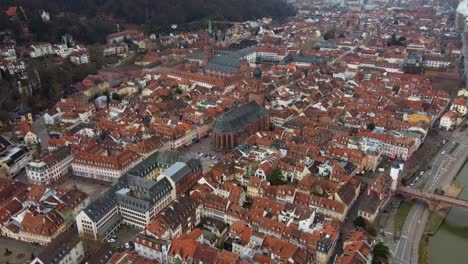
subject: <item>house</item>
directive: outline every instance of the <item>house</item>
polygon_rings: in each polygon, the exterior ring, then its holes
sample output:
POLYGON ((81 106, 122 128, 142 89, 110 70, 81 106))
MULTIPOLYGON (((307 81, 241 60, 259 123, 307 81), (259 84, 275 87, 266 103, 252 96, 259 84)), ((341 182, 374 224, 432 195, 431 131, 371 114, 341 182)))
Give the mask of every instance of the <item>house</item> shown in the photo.
POLYGON ((36 145, 38 142, 38 138, 34 130, 30 124, 26 122, 23 122, 16 126, 16 128, 15 133, 16 137, 20 140, 26 145, 36 145))
POLYGON ((194 239, 187 239, 177 238, 172 241, 168 252, 167 263, 170 264, 177 264, 175 263, 185 264, 194 263, 195 254, 198 248, 201 244, 200 242, 194 239))
POLYGON ((373 259, 372 249, 374 245, 374 243, 368 236, 365 230, 358 228, 351 231, 345 239, 343 246, 343 254, 335 256, 333 264, 358 264, 356 263, 365 264, 371 264, 373 259))
POLYGON ((32 154, 29 149, 25 146, 21 145, 14 145, 9 141, 2 136, 0 136, 0 167, 1 169, 0 174, 3 174, 4 176, 11 177, 16 175, 26 166, 28 162, 32 160, 32 154))
POLYGON ((71 264, 81 264, 85 257, 83 242, 78 238, 75 228, 73 230, 65 232, 61 234, 44 248, 30 263, 33 264, 60 264, 64 263, 71 264))
POLYGON ((271 153, 267 158, 267 159, 261 162, 258 168, 255 172, 255 177, 257 177, 261 179, 262 180, 266 180, 268 175, 278 166, 280 159, 279 155, 275 153, 271 153))
POLYGON ((72 52, 69 57, 71 62, 77 65, 86 64, 90 62, 90 57, 87 51, 85 50, 81 50, 73 52, 72 52))
POLYGON ((448 131, 453 129, 458 125, 460 124, 462 120, 459 113, 455 111, 450 111, 446 113, 441 117, 439 126, 441 129, 445 129, 448 131))
POLYGON ((125 252, 118 252, 114 253, 107 263, 110 264, 130 264, 128 263, 137 264, 158 264, 163 263, 156 260, 150 260, 137 254, 136 252, 129 252, 123 251, 125 252))
POLYGON ((74 174, 78 176, 104 181, 115 182, 129 170, 141 161, 141 157, 136 153, 132 151, 126 150, 115 156, 110 156, 102 154, 90 153, 84 150, 77 153, 72 163, 72 169, 74 174))
POLYGON ((365 195, 359 204, 358 215, 362 217, 372 224, 375 220, 381 208, 382 202, 379 198, 375 193, 367 193, 369 194, 365 195))
POLYGON ((123 31, 110 34, 106 36, 107 42, 110 43, 118 43, 123 42, 126 40, 131 40, 131 39, 142 35, 142 32, 141 32, 137 30, 123 30, 123 31))
POLYGON ((103 52, 104 56, 121 55, 126 55, 128 52, 128 45, 125 43, 111 43, 113 44, 109 44, 105 45, 103 52))
POLYGON ((465 116, 467 114, 468 110, 468 100, 463 97, 458 97, 454 99, 451 106, 450 105, 450 110, 458 112, 461 116, 465 116))
POLYGON ((51 189, 46 187, 33 185, 28 187, 24 195, 14 197, 9 200, 6 205, 0 208, 8 213, 1 224, 2 235, 14 239, 31 243, 37 243, 42 245, 46 245, 52 241, 74 222, 74 220, 79 211, 89 203, 89 199, 86 194, 77 190, 62 188, 51 189))
POLYGON ((54 54, 54 52, 50 43, 37 43, 35 44, 30 46, 29 53, 29 54, 31 58, 35 58, 42 57, 54 54))
POLYGON ((32 161, 27 164, 26 169, 26 174, 29 181, 35 184, 43 185, 47 185, 51 184, 59 179, 66 174, 71 171, 71 163, 73 159, 73 154, 68 146, 60 146, 59 148, 44 156, 37 160, 32 161))
POLYGON ((62 112, 58 111, 57 108, 53 107, 52 107, 45 113, 43 117, 44 119, 44 123, 47 125, 52 125, 60 121, 61 120, 62 112))

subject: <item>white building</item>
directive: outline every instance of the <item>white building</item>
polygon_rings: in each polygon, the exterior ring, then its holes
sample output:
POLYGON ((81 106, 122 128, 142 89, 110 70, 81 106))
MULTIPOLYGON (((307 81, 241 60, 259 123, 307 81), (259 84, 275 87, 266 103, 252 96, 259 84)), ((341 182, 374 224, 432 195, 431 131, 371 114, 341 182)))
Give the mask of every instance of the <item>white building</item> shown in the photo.
POLYGON ((461 97, 456 97, 458 98, 455 98, 450 108, 450 110, 458 112, 461 116, 465 116, 466 115, 468 111, 468 106, 467 108, 468 102, 465 98, 461 97))
POLYGON ((74 174, 78 176, 104 181, 115 182, 129 170, 141 161, 141 157, 135 152, 126 150, 116 157, 104 156, 106 155, 93 154, 82 152, 78 153, 72 163, 72 169, 74 174))
POLYGON ((80 50, 80 51, 73 52, 70 56, 70 61, 75 64, 79 65, 84 64, 86 64, 90 62, 90 57, 88 53, 84 50, 80 50))
POLYGON ((48 185, 56 181, 64 175, 69 172, 71 167, 71 163, 73 159, 73 155, 68 147, 61 147, 53 152, 41 158, 40 160, 36 160, 28 163, 26 167, 26 173, 29 181, 35 184, 44 185, 48 185))
POLYGON ((460 116, 458 113, 458 112, 453 111, 449 111, 442 116, 440 120, 440 125, 439 125, 441 129, 446 129, 447 131, 453 129, 457 126, 459 122, 458 120, 460 116))
POLYGON ((49 55, 54 54, 52 47, 53 46, 49 43, 37 43, 39 44, 31 45, 30 50, 30 54, 29 52, 30 57, 34 58, 43 57, 49 55))

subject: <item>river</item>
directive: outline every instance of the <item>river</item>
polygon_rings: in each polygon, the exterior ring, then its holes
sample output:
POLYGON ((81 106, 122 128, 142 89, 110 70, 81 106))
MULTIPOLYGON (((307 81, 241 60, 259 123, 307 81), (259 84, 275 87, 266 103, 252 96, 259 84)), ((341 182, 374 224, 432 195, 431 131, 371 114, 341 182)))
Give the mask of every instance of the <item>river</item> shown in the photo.
MULTIPOLYGON (((430 239, 430 256, 431 264, 449 264, 468 263, 468 212, 458 208, 451 209, 434 236, 430 239)), ((465 188, 459 197, 468 201, 468 163, 466 163, 455 180, 465 185, 465 188)))

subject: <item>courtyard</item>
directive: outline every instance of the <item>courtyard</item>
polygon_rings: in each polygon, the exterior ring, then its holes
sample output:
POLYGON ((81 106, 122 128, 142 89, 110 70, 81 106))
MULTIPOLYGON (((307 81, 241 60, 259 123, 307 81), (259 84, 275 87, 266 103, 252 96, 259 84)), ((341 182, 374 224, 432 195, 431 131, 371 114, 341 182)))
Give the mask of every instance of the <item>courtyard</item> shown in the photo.
POLYGON ((35 257, 42 251, 43 247, 36 244, 28 243, 4 237, 0 237, 0 264, 22 264, 26 263, 32 259, 32 253, 35 257))

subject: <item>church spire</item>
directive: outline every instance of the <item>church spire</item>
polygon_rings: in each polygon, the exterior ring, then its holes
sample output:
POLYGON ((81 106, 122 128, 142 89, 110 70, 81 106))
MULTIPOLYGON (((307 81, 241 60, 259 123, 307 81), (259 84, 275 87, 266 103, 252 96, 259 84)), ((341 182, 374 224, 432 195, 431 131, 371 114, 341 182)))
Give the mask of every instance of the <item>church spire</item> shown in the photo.
POLYGON ((210 36, 210 38, 213 34, 213 30, 212 25, 211 18, 209 18, 208 25, 208 26, 207 30, 210 36))

